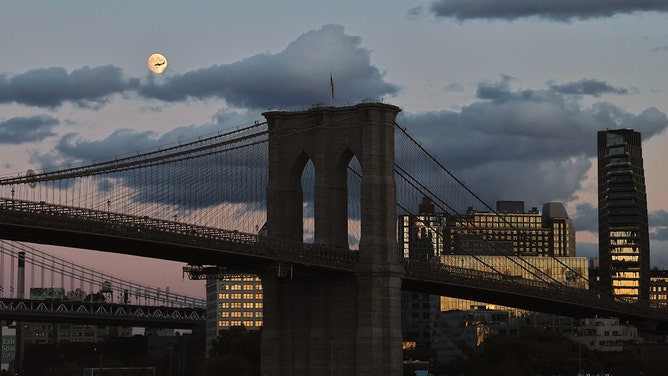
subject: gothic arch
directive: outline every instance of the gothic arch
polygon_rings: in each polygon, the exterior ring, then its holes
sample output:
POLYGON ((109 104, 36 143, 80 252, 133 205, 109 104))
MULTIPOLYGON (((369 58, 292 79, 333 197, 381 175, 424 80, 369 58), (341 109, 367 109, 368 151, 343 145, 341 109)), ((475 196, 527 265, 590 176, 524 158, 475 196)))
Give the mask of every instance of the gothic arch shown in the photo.
POLYGON ((360 185, 360 210, 361 236, 359 246, 359 260, 353 274, 313 273, 284 278, 270 268, 264 271, 262 278, 264 294, 264 324, 262 336, 262 375, 287 374, 302 376, 317 374, 335 374, 356 375, 379 374, 398 376, 402 373, 401 332, 401 282, 403 270, 396 242, 396 196, 394 178, 394 124, 399 107, 380 103, 363 103, 347 107, 320 107, 297 112, 274 111, 265 113, 269 132, 269 180, 267 190, 267 236, 279 239, 302 240, 303 232, 301 176, 309 159, 313 162, 315 170, 315 236, 317 242, 347 246, 348 195, 347 186, 347 169, 353 157, 357 158, 363 173, 360 185), (332 358, 333 353, 338 354, 335 362, 332 358))

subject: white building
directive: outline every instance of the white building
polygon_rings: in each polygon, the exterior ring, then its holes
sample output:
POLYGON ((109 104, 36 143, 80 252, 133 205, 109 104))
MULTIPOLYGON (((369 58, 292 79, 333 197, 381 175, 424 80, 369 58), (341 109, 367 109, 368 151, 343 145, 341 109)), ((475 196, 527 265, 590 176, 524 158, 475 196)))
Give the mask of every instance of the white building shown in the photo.
POLYGON ((590 318, 580 320, 579 326, 576 330, 575 340, 587 346, 589 349, 599 351, 623 351, 626 344, 639 342, 642 340, 638 336, 637 328, 628 324, 621 324, 617 318, 590 318))

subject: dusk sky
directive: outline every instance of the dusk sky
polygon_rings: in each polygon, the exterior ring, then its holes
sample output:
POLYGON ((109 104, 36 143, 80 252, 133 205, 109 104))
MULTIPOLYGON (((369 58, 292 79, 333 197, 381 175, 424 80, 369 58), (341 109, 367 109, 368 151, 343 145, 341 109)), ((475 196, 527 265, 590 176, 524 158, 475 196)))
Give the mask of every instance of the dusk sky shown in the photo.
MULTIPOLYGON (((261 113, 269 108, 302 109, 317 103, 330 103, 330 73, 335 85, 334 105, 354 104, 366 99, 382 100, 402 108, 398 121, 460 179, 492 204, 497 200, 523 200, 528 208, 552 201, 563 201, 577 228, 577 256, 597 257, 596 131, 626 127, 642 132, 651 239, 651 266, 668 267, 668 177, 665 173, 668 117, 668 3, 664 0, 548 0, 528 2, 524 0, 341 1, 250 1, 239 2, 199 1, 187 3, 174 1, 56 2, 26 1, 6 3, 0 16, 0 176, 77 160, 89 160, 135 151, 182 138, 194 137, 262 119, 261 113), (169 60, 166 71, 158 76, 147 69, 147 58, 157 51, 169 60)), ((181 275, 182 264, 104 254, 90 251, 54 249, 58 254, 130 279, 204 297, 203 282, 183 281, 181 275)))

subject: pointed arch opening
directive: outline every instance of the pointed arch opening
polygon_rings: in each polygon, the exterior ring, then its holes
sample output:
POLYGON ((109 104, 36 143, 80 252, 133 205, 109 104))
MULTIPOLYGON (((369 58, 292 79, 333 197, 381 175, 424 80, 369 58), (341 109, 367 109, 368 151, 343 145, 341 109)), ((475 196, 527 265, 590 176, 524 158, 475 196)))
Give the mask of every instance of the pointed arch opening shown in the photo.
POLYGON ((312 160, 308 159, 303 166, 300 182, 300 187, 302 191, 302 238, 305 243, 315 243, 315 166, 312 160))
POLYGON ((353 155, 347 167, 348 208, 348 247, 352 250, 358 250, 361 236, 361 183, 362 171, 361 166, 357 157, 353 155))

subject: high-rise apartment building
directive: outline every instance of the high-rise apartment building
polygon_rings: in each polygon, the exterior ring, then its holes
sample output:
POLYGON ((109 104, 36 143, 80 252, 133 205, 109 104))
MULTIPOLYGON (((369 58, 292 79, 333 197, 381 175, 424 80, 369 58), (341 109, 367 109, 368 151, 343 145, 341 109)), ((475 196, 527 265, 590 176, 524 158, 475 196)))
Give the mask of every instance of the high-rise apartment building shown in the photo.
POLYGON ((631 129, 617 129, 598 132, 598 198, 600 279, 602 286, 617 296, 633 301, 649 302, 650 271, 650 254, 646 192, 641 143, 641 134, 631 129))

